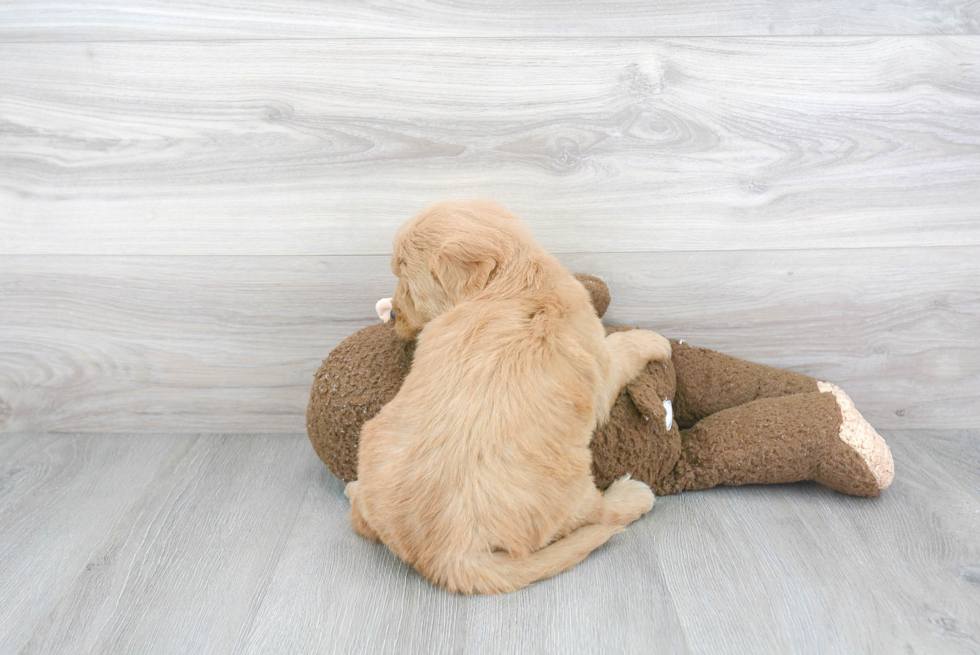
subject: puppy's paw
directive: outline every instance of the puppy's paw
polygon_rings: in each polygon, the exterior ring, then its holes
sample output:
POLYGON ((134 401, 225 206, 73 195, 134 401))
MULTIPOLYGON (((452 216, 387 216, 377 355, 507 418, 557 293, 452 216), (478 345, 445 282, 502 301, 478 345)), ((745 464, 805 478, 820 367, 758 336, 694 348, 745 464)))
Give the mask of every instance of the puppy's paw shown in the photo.
POLYGON ((646 361, 664 361, 670 359, 672 350, 670 342, 664 337, 658 333, 647 330, 635 330, 642 335, 640 339, 646 361))
POLYGON ((648 485, 640 481, 631 479, 631 475, 627 474, 613 482, 603 495, 605 505, 604 522, 609 524, 626 525, 633 522, 649 511, 653 506, 655 497, 648 485))
POLYGON ((619 353, 639 371, 650 361, 661 361, 669 359, 671 355, 671 343, 661 335, 653 331, 641 329, 632 329, 610 334, 606 337, 606 342, 612 350, 619 353))

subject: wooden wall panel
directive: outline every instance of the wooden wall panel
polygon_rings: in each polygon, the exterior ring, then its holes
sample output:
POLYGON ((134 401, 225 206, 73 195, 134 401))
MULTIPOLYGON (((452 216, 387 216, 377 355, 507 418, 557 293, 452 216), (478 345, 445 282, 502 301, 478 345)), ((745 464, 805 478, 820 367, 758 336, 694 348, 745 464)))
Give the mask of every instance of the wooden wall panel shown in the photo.
MULTIPOLYGON (((373 320, 373 303, 394 288, 386 257, 119 257, 3 256, 0 269, 0 431, 218 431, 303 432, 307 394, 319 361, 344 337, 373 320)), ((608 322, 641 325, 707 347, 835 381, 847 390, 877 427, 963 427, 975 424, 980 382, 980 247, 955 248, 599 254, 563 255, 570 270, 600 274, 614 294, 608 322)))
POLYGON ((166 0, 103 0, 97 3, 6 0, 0 7, 0 41, 204 39, 438 36, 494 37, 685 36, 885 34, 977 34, 980 30, 980 11, 971 0, 948 0, 932 3, 913 0, 793 0, 661 0, 657 2, 576 0, 556 2, 503 1, 366 3, 353 1, 312 2, 299 0, 260 1, 199 0, 194 2, 166 0))
POLYGON ((451 39, 35 44, 0 44, 0 254, 255 255, 384 254, 395 229, 407 216, 442 198, 494 197, 525 216, 541 240, 553 252, 674 251, 980 245, 980 39, 972 37, 793 38, 759 39, 451 39))

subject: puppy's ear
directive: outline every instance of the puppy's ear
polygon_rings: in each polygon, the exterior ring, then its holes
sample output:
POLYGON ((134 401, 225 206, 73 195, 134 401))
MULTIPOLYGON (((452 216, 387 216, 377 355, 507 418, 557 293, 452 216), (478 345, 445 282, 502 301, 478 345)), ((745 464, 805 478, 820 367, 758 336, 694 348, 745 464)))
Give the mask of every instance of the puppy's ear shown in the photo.
POLYGON ((485 287, 491 275, 498 265, 502 255, 497 247, 489 243, 477 243, 452 240, 445 243, 434 252, 430 264, 430 270, 434 278, 452 299, 458 300, 481 290, 485 287))

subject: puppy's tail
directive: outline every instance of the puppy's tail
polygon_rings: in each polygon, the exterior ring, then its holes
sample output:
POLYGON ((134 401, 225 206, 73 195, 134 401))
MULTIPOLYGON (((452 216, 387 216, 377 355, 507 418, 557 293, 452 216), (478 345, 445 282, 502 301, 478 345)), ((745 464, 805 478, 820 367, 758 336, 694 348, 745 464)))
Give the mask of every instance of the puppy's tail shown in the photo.
POLYGON ((613 535, 626 529, 621 525, 594 524, 582 527, 563 538, 525 557, 514 557, 505 552, 482 552, 461 562, 457 562, 452 575, 447 576, 442 582, 445 587, 452 591, 463 593, 497 594, 515 591, 534 582, 552 577, 575 566, 594 550, 605 543, 613 535))

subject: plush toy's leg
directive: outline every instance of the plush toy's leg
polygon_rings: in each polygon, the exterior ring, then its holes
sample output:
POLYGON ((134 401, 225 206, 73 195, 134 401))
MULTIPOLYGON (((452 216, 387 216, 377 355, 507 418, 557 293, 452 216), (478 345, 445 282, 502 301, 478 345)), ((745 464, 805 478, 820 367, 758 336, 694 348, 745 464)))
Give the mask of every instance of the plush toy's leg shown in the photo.
POLYGON ((694 347, 678 341, 672 341, 672 359, 676 372, 677 387, 673 405, 674 416, 681 428, 689 428, 702 419, 727 408, 736 407, 760 398, 770 398, 802 393, 819 391, 817 380, 804 375, 729 356, 712 350, 694 347))
POLYGON ((718 412, 698 422, 693 428, 682 431, 682 455, 675 468, 654 490, 658 495, 725 485, 791 482, 813 480, 841 492, 858 496, 875 496, 891 482, 894 472, 892 457, 884 441, 854 408, 849 398, 833 385, 819 384, 827 393, 819 391, 757 400, 718 412))

